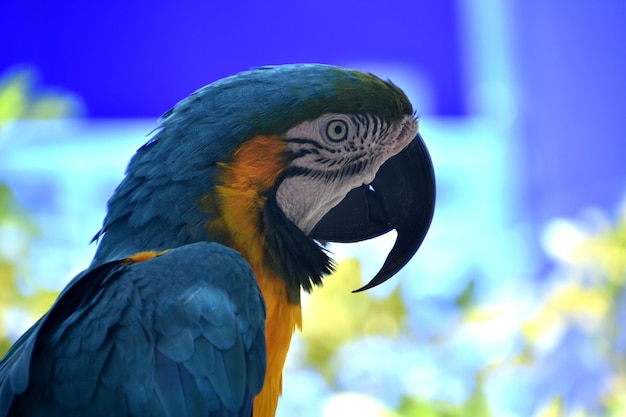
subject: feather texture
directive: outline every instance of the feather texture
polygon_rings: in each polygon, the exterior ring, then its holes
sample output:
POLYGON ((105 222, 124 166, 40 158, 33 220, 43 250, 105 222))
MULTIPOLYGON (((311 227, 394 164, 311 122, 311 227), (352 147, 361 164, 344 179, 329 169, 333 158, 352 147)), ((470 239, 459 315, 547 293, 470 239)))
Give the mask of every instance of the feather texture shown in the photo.
POLYGON ((38 332, 14 347, 11 355, 28 355, 28 346, 35 345, 35 352, 30 363, 18 360, 13 363, 10 375, 1 382, 2 398, 12 404, 3 415, 90 416, 104 415, 197 416, 204 415, 249 416, 253 396, 260 390, 265 372, 264 305, 250 267, 238 252, 214 243, 197 243, 178 248, 142 262, 114 262, 95 269, 84 275, 65 291, 45 318, 38 332))

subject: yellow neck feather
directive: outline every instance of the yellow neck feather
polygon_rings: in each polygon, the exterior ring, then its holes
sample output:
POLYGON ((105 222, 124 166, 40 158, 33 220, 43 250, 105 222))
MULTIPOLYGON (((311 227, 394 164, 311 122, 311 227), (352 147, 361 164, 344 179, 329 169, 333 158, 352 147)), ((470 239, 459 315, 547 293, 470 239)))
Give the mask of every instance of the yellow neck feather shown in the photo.
MULTIPOLYGON (((269 417, 274 416, 282 386, 282 372, 292 335, 296 327, 301 328, 301 306, 290 303, 286 283, 266 266, 265 240, 261 214, 265 204, 267 191, 274 185, 287 164, 285 157, 285 146, 278 136, 256 136, 237 149, 231 162, 220 164, 219 183, 216 187, 219 215, 217 219, 209 222, 206 226, 209 233, 214 233, 227 237, 229 245, 241 252, 251 265, 265 301, 267 314, 265 329, 267 348, 267 369, 263 389, 254 399, 254 417, 269 417)), ((215 205, 207 195, 206 205, 215 205)))

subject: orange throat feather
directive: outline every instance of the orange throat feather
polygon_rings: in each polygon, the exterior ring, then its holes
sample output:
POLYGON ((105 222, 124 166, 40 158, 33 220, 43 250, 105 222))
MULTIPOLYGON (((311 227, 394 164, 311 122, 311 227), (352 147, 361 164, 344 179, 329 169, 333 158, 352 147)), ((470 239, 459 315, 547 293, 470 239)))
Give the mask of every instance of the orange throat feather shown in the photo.
MULTIPOLYGON (((266 304, 266 314, 265 335, 267 347, 267 368, 263 389, 254 399, 254 417, 267 417, 274 416, 282 386, 282 372, 293 332, 302 325, 301 308, 299 301, 290 299, 287 283, 268 267, 265 237, 260 214, 265 206, 267 192, 273 187, 287 165, 285 143, 277 135, 256 136, 237 149, 231 162, 219 164, 220 168, 216 190, 220 215, 206 224, 208 234, 226 236, 229 245, 240 252, 251 265, 266 304)), ((214 206, 215 202, 208 195, 204 203, 208 206, 214 206)))

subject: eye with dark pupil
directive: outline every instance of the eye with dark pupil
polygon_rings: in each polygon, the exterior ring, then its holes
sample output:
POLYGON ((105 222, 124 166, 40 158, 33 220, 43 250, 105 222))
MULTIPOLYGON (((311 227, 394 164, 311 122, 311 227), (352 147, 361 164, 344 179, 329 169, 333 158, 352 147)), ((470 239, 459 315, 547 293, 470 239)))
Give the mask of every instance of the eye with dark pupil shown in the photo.
POLYGON ((335 142, 344 140, 346 138, 348 131, 348 127, 345 121, 341 120, 333 120, 327 125, 326 132, 328 139, 335 142))

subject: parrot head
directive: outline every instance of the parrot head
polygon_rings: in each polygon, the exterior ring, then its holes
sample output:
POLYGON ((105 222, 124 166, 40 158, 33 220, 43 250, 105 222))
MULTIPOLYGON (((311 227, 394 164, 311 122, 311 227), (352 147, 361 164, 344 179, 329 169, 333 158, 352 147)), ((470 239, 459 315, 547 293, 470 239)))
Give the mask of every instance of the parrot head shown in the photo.
POLYGON ((397 231, 396 241, 382 268, 362 290, 373 287, 389 279, 411 259, 423 241, 432 220, 435 198, 435 183, 432 163, 418 130, 418 121, 407 97, 398 87, 373 75, 328 65, 301 64, 257 68, 210 84, 195 92, 164 114, 156 134, 132 159, 125 178, 111 198, 103 228, 95 238, 102 236, 94 264, 143 250, 161 250, 201 240, 213 240, 236 248, 251 262, 273 270, 286 282, 293 299, 299 299, 300 287, 308 291, 333 269, 332 262, 324 246, 328 242, 355 242, 379 236, 393 229, 397 231))

